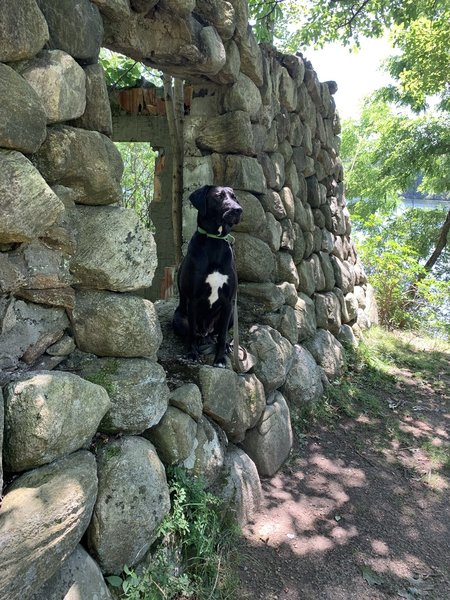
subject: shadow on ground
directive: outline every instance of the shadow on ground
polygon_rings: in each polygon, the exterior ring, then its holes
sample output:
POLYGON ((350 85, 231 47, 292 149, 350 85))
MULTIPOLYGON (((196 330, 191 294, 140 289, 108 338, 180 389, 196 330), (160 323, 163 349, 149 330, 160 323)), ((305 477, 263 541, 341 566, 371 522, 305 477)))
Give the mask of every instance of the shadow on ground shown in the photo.
MULTIPOLYGON (((450 376, 448 353, 437 353, 434 373, 417 374, 412 362, 392 369, 390 383, 371 390, 373 411, 360 405, 353 418, 341 419, 332 426, 322 426, 299 438, 290 461, 276 476, 263 482, 264 503, 261 511, 245 530, 239 551, 241 598, 272 600, 361 600, 395 598, 439 600, 450 599, 450 399, 448 395, 450 376)), ((377 385, 373 374, 361 373, 361 385, 377 385)), ((430 359, 429 353, 420 360, 420 354, 414 358, 419 366, 430 359)))

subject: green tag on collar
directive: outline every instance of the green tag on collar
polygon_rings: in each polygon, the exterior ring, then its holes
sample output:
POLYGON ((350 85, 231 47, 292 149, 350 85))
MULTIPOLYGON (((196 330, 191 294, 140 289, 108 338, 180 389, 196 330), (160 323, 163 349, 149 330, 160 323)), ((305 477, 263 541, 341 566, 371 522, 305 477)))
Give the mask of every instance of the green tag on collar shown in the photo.
POLYGON ((234 243, 235 239, 231 234, 228 234, 224 236, 222 236, 210 233, 198 226, 197 229, 198 232, 210 238, 223 240, 228 242, 232 245, 234 243))

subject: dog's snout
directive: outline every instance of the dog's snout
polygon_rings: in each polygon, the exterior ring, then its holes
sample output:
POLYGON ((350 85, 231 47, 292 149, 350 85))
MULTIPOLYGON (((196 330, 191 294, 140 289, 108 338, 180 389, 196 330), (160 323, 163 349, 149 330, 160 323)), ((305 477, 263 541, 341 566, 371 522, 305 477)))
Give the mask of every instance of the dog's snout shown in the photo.
POLYGON ((234 224, 238 224, 241 218, 242 213, 242 209, 237 203, 234 207, 227 210, 224 216, 225 221, 233 225, 234 224))

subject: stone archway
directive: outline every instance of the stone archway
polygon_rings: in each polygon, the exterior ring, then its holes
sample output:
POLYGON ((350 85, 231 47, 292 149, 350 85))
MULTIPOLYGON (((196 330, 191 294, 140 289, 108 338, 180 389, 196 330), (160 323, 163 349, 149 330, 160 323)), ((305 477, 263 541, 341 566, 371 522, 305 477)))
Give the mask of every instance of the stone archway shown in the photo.
POLYGON ((329 84, 319 82, 312 66, 301 56, 287 56, 257 42, 248 23, 247 0, 92 0, 5 0, 0 31, 0 320, 1 416, 5 421, 2 455, 7 484, 0 516, 0 561, 3 566, 0 595, 14 599, 45 598, 60 584, 66 560, 87 565, 92 573, 85 596, 110 597, 101 574, 120 573, 124 564, 136 565, 150 548, 154 532, 170 505, 164 465, 177 464, 205 477, 208 485, 226 481, 222 492, 242 521, 258 507, 260 476, 274 473, 289 454, 292 438, 290 411, 321 396, 324 378, 332 379, 342 371, 343 349, 338 339, 354 342, 356 334, 373 319, 371 291, 351 239, 339 152, 339 120, 329 84), (183 234, 186 241, 195 227, 195 213, 187 201, 190 191, 207 183, 233 186, 246 213, 235 234, 243 340, 256 361, 252 372, 244 375, 206 365, 179 365, 176 356, 161 354, 163 332, 170 336, 170 303, 154 304, 136 294, 138 289, 149 286, 156 268, 156 245, 134 214, 118 206, 122 162, 110 138, 113 123, 98 55, 101 43, 191 83, 192 99, 184 130, 183 234), (86 532, 88 554, 79 544, 86 532))

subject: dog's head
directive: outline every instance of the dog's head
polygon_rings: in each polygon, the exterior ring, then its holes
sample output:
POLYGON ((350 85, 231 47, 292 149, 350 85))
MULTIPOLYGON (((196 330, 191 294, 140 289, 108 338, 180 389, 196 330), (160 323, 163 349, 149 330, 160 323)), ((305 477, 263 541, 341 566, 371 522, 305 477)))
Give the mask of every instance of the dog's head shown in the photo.
POLYGON ((242 215, 242 209, 236 197, 232 188, 228 187, 210 186, 206 185, 198 189, 191 194, 189 198, 194 207, 198 210, 198 225, 210 233, 218 235, 226 235, 231 230, 232 226, 239 223, 242 215))

